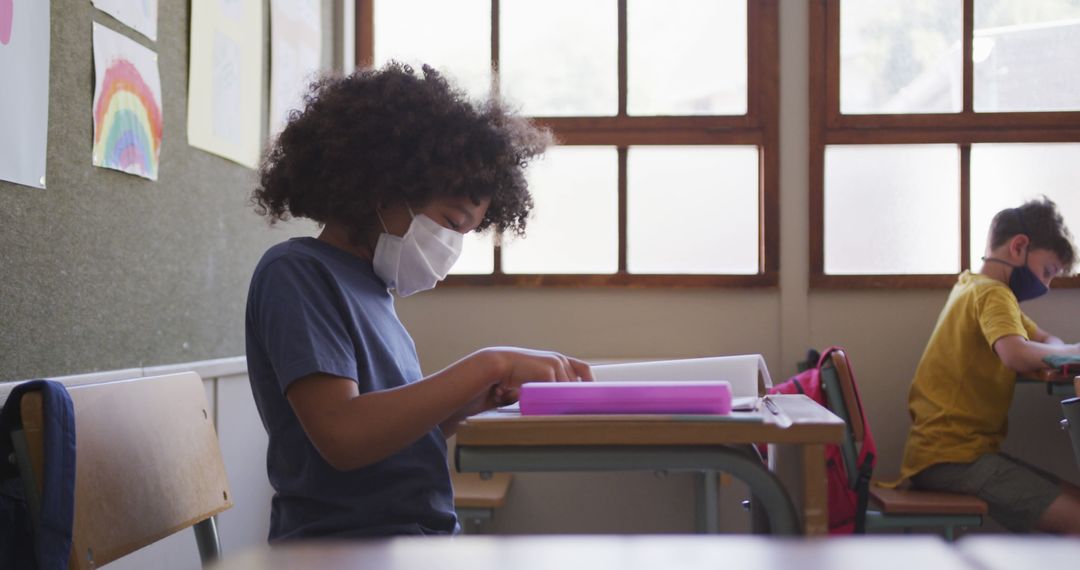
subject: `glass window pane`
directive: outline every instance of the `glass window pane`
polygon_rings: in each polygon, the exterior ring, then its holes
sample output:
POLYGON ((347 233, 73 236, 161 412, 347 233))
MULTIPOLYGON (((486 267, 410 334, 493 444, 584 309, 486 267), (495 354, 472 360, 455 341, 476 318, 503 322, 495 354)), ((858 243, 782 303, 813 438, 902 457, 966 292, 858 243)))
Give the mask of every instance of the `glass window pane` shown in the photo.
POLYGON ((974 73, 973 96, 974 110, 979 112, 1080 110, 1080 2, 1073 0, 976 0, 973 48, 974 73))
POLYGON ((376 65, 381 65, 392 58, 419 68, 424 62, 450 77, 454 83, 474 97, 481 98, 489 94, 491 78, 491 0, 394 0, 374 2, 374 57, 376 65))
POLYGON ((938 113, 959 112, 962 108, 962 2, 955 0, 923 0, 915 3, 910 0, 844 0, 840 6, 840 90, 840 109, 846 114, 885 113, 938 113))
POLYGON ((627 7, 628 65, 627 109, 629 115, 742 115, 747 111, 747 2, 743 0, 669 0, 663 3, 652 0, 630 0, 627 7))
POLYGON ((1044 195, 1056 202, 1068 226, 1075 236, 1080 228, 1080 192, 1078 186, 1080 179, 1080 144, 1074 143, 1054 144, 972 144, 971 159, 971 267, 978 268, 985 250, 990 221, 996 213, 1004 209, 1018 206, 1028 200, 1044 195))
POLYGON ((507 237, 502 247, 502 268, 505 273, 614 273, 617 269, 618 242, 617 151, 612 147, 556 147, 548 150, 544 158, 530 166, 528 176, 535 207, 527 227, 527 237, 523 239, 507 237))
POLYGON ((450 272, 452 274, 492 274, 494 267, 493 232, 489 231, 482 234, 475 232, 469 232, 464 236, 462 253, 450 272))
POLYGON ((635 273, 710 274, 756 274, 758 270, 758 194, 758 152, 756 147, 638 147, 628 149, 627 167, 628 217, 627 254, 628 272, 635 273))
POLYGON ((959 272, 960 257, 959 204, 959 149, 954 145, 857 145, 826 147, 824 213, 825 273, 832 274, 950 274, 959 272))
POLYGON ((522 113, 531 116, 614 116, 617 112, 617 5, 615 0, 547 0, 540 2, 533 0, 501 0, 500 5, 500 79, 502 93, 509 101, 521 105, 522 113))

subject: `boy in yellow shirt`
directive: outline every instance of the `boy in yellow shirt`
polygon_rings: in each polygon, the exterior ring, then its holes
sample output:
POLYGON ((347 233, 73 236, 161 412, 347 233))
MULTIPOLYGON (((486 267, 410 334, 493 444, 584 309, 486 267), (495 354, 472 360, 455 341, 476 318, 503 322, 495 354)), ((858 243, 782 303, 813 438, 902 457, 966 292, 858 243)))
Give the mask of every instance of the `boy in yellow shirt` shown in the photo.
POLYGON ((1071 237, 1054 203, 1044 198, 999 212, 992 221, 983 265, 978 273, 963 272, 952 290, 918 366, 908 397, 912 425, 905 447, 901 476, 912 480, 914 488, 976 495, 989 504, 991 517, 1010 530, 1020 532, 1035 530, 1080 535, 1080 487, 1001 452, 1017 374, 1033 372, 1046 367, 1044 355, 1080 355, 1080 344, 1067 344, 1040 328, 1020 310, 1019 303, 1045 294, 1053 278, 1070 270, 1076 257, 1071 237))

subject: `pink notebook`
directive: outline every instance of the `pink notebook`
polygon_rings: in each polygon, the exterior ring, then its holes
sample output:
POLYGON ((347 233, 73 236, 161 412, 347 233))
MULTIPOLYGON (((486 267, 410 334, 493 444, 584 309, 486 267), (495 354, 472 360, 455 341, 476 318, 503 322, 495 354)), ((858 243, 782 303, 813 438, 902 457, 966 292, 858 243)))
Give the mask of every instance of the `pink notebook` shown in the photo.
POLYGON ((730 384, 725 381, 605 381, 601 382, 540 382, 526 383, 521 387, 519 397, 521 414, 526 415, 597 414, 705 414, 722 415, 731 413, 732 392, 730 384))

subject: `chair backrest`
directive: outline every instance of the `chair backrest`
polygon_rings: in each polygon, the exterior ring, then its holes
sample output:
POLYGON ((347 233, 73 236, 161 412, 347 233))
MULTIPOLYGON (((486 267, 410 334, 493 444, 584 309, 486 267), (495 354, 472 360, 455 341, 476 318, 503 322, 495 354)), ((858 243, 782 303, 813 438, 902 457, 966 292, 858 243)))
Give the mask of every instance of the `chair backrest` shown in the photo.
POLYGON ((1062 401, 1061 405, 1065 419, 1063 421, 1063 425, 1067 430, 1071 439, 1072 447, 1078 466, 1080 466, 1080 397, 1074 397, 1062 401))
POLYGON ((846 355, 843 350, 834 350, 820 369, 822 386, 826 394, 827 406, 832 412, 842 418, 845 423, 844 435, 840 447, 847 473, 850 481, 855 481, 858 474, 857 462, 858 446, 863 434, 863 419, 853 394, 853 379, 847 365, 846 355))
MULTIPOLYGON (((96 568, 185 528, 212 521, 211 517, 232 506, 225 470, 202 381, 194 372, 70 387, 76 426, 76 471, 72 552, 69 567, 77 570, 96 568)), ((21 409, 28 452, 38 486, 42 476, 42 402, 40 394, 28 393, 22 398, 21 409)))

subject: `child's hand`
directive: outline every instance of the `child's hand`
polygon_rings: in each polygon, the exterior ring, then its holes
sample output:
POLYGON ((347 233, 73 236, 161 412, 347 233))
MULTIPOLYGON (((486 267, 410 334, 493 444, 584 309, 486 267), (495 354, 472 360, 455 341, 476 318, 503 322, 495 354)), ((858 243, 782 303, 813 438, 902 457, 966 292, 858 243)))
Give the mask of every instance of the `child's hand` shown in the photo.
POLYGON ((591 369, 588 364, 583 361, 554 352, 500 347, 486 349, 498 362, 500 379, 493 388, 493 400, 499 405, 506 405, 517 401, 519 388, 524 383, 532 381, 593 381, 591 369))

